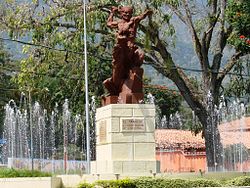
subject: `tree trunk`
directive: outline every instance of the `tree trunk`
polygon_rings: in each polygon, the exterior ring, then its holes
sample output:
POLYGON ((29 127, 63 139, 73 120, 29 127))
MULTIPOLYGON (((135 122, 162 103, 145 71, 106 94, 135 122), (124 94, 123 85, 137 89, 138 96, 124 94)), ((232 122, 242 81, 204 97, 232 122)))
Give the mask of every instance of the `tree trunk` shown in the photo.
POLYGON ((172 71, 171 78, 175 83, 179 89, 182 93, 182 95, 186 101, 195 113, 199 119, 202 125, 205 139, 206 152, 207 164, 208 171, 221 171, 223 166, 222 147, 219 130, 218 129, 218 115, 216 112, 216 105, 214 105, 218 103, 218 91, 215 87, 210 81, 209 75, 206 75, 204 85, 204 91, 203 96, 201 101, 191 93, 190 93, 189 89, 192 87, 187 87, 187 80, 185 80, 179 75, 177 71, 176 72, 172 71))
POLYGON ((216 107, 215 102, 218 99, 214 99, 213 95, 207 94, 208 95, 203 98, 206 99, 205 106, 206 104, 206 112, 204 112, 198 115, 198 116, 203 127, 203 131, 205 140, 206 152, 207 165, 208 171, 222 171, 223 169, 223 160, 222 151, 223 147, 221 142, 220 135, 218 127, 219 122, 218 119, 218 115, 216 111, 216 107))
POLYGON ((217 123, 215 124, 210 124, 208 123, 205 127, 204 134, 205 138, 206 152, 207 165, 208 171, 221 171, 223 170, 223 166, 222 147, 223 147, 220 141, 220 132, 219 134, 217 123))

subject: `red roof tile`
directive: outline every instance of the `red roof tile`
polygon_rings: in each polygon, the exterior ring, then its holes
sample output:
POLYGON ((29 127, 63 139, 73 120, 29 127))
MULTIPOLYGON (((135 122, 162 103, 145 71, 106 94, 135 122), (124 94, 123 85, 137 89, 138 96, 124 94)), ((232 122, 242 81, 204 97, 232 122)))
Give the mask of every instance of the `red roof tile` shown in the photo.
MULTIPOLYGON (((156 147, 158 148, 165 149, 180 149, 195 148, 199 148, 203 149, 205 148, 205 144, 204 140, 201 136, 201 134, 196 135, 196 136, 190 131, 171 129, 157 129, 155 132, 156 147)), ((246 148, 250 149, 250 117, 245 117, 245 118, 238 120, 236 120, 219 125, 219 129, 221 137, 221 141, 224 146, 224 147, 229 145, 243 143, 246 148)))
POLYGON ((201 134, 196 135, 196 136, 190 131, 181 130, 171 129, 157 129, 155 132, 156 147, 158 148, 165 149, 175 149, 182 148, 180 149, 193 148, 205 148, 205 146, 204 139, 202 139, 201 134))
POLYGON ((235 120, 228 122, 223 123, 219 126, 219 130, 222 131, 234 131, 239 130, 250 131, 250 117, 245 117, 237 120, 235 120))
POLYGON ((221 141, 224 146, 235 144, 243 143, 246 148, 250 149, 250 117, 246 117, 241 119, 232 121, 231 122, 223 123, 219 126, 219 128, 221 135, 221 141))

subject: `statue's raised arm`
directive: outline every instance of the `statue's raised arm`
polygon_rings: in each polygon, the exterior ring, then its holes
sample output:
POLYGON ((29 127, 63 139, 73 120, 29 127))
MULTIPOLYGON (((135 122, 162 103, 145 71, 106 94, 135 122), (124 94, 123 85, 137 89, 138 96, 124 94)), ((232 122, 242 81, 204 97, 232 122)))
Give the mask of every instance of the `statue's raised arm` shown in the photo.
POLYGON ((153 11, 148 9, 145 11, 145 12, 138 16, 134 17, 135 21, 138 22, 139 22, 144 19, 148 16, 152 15, 153 13, 153 11))
POLYGON ((118 24, 118 23, 116 20, 115 22, 113 18, 115 14, 118 10, 118 7, 114 7, 114 5, 111 9, 110 14, 107 21, 107 26, 111 28, 117 28, 118 24))

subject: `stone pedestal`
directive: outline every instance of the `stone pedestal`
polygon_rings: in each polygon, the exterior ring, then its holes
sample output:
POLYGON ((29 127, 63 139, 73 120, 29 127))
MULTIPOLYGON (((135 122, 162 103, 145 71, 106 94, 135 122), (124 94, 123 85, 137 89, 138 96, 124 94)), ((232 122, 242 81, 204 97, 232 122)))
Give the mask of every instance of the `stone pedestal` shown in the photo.
POLYGON ((97 109, 96 119, 97 121, 96 133, 97 137, 96 152, 96 161, 91 163, 91 174, 136 174, 140 173, 141 174, 154 173, 159 171, 159 165, 155 158, 155 141, 154 137, 155 123, 155 106, 148 104, 111 104, 97 109))

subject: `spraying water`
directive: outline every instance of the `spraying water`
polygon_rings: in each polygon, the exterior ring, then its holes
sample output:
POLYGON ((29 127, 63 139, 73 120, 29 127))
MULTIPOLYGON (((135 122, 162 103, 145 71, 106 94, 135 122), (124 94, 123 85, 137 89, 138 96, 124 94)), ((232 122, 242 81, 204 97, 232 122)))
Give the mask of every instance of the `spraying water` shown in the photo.
POLYGON ((78 169, 84 169, 86 164, 84 158, 86 151, 82 149, 85 142, 81 140, 83 133, 83 122, 81 117, 79 114, 73 115, 69 107, 69 101, 65 100, 61 114, 56 104, 54 110, 50 113, 45 109, 43 109, 39 103, 35 101, 34 105, 28 105, 32 107, 27 109, 23 99, 19 108, 14 101, 10 101, 5 107, 5 114, 3 138, 7 140, 7 143, 3 146, 2 153, 3 163, 8 164, 9 167, 16 167, 40 170, 54 172, 56 171, 68 173, 72 172, 78 169))

